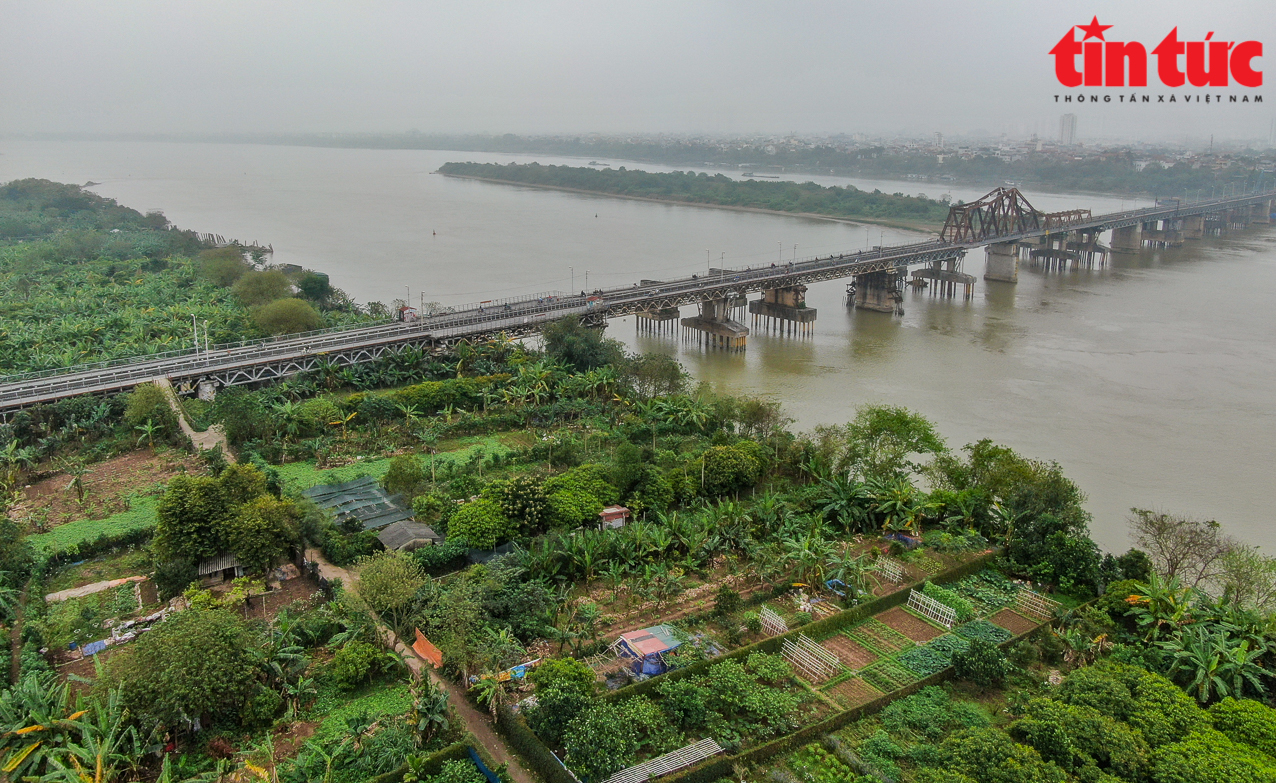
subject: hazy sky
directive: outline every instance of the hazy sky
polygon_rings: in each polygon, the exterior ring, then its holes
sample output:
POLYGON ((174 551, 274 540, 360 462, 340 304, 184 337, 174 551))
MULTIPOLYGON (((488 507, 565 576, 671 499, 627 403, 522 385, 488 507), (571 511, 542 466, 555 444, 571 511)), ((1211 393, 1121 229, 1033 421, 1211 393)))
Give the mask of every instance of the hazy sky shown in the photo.
MULTIPOLYGON (((1080 136, 1121 135, 1268 137, 1276 114, 1276 92, 1259 89, 1268 103, 1261 106, 1055 106, 1053 96, 1061 92, 1048 51, 1070 27, 1098 16, 1112 40, 1141 40, 1150 50, 1176 24, 1184 40, 1263 40, 1270 52, 1256 63, 1276 85, 1276 8, 1271 0, 1241 0, 1208 4, 1193 0, 997 0, 914 0, 818 2, 438 2, 238 2, 219 0, 0 2, 0 132, 386 131, 547 133, 552 132, 964 132, 1057 133, 1059 114, 1075 110, 1080 136)), ((1140 92, 1172 92, 1153 86, 1140 92)))

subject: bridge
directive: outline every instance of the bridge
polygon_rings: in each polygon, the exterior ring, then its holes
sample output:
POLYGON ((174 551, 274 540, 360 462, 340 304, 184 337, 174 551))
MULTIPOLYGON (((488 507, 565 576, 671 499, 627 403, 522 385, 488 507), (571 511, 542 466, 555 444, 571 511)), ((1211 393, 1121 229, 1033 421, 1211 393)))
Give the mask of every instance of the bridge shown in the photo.
POLYGON ((705 344, 730 349, 743 348, 749 329, 731 317, 743 307, 769 327, 792 332, 810 328, 817 312, 804 304, 808 284, 852 277, 855 306, 890 312, 899 309, 900 285, 912 267, 913 283, 933 284, 952 296, 960 285, 969 297, 975 278, 960 270, 966 252, 982 246, 988 248, 984 279, 1014 283, 1021 251, 1045 260, 1078 257, 1098 249, 1098 233, 1113 230, 1112 252, 1132 251, 1146 243, 1166 245, 1269 220, 1276 190, 1184 204, 1176 202, 1097 216, 1084 209, 1050 214, 1038 211, 1017 190, 999 188, 973 203, 953 206, 938 239, 800 260, 756 268, 722 269, 666 281, 644 280, 628 286, 576 293, 551 292, 456 307, 412 322, 388 322, 164 353, 53 370, 0 377, 0 418, 26 407, 77 395, 117 393, 158 378, 167 378, 180 391, 209 394, 220 387, 264 382, 327 367, 342 367, 371 361, 408 349, 434 353, 462 341, 481 341, 503 334, 516 338, 537 332, 548 322, 572 316, 589 325, 602 325, 609 318, 636 315, 641 328, 656 329, 676 325, 705 344), (699 314, 681 319, 680 307, 698 305, 699 314), (761 292, 762 299, 748 301, 748 295, 761 292))

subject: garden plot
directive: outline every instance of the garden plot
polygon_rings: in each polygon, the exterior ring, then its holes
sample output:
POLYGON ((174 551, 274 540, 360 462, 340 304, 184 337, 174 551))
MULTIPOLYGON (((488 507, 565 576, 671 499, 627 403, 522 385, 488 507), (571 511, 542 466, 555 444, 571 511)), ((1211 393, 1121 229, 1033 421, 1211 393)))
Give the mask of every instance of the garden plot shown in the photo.
POLYGON ((1005 608, 988 618, 994 624, 1009 631, 1015 635, 1025 633, 1037 627, 1040 623, 1035 620, 1026 617, 1009 608, 1005 608))
POLYGON ((913 646, 914 642, 902 633, 886 625, 875 617, 863 621, 852 627, 847 633, 851 639, 872 650, 883 655, 888 655, 913 646))
POLYGON ((874 687, 859 677, 852 677, 828 688, 824 693, 848 708, 853 708, 869 702, 883 695, 883 692, 874 687))
POLYGON ((836 656, 843 665, 855 671, 861 670, 879 659, 879 655, 845 634, 837 634, 821 642, 822 646, 836 656))
POLYGON ((876 616, 879 621, 909 638, 916 643, 922 643, 927 642, 945 633, 946 629, 937 626, 908 611, 903 606, 896 607, 876 616))

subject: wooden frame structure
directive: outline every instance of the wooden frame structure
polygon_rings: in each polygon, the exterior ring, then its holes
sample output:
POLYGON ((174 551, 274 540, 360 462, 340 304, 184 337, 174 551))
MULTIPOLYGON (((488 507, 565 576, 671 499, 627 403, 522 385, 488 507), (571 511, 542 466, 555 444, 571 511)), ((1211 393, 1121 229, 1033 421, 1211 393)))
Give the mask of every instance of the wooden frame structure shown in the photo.
POLYGON ((951 629, 957 623, 954 609, 917 590, 911 590, 907 604, 908 608, 937 623, 951 629))
POLYGON ((796 641, 784 640, 782 647, 782 656, 791 664, 810 682, 817 683, 830 679, 843 671, 843 666, 838 658, 828 650, 813 641, 804 634, 799 634, 796 641))

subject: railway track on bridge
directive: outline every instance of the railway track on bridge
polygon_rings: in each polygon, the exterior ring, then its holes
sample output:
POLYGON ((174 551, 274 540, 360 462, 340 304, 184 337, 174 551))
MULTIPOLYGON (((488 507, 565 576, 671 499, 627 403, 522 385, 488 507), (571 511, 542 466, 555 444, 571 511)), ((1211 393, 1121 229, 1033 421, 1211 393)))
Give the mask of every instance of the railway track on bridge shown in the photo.
POLYGON ((596 324, 607 319, 836 279, 881 273, 903 274, 911 266, 960 261, 968 250, 988 244, 1009 243, 1064 232, 1100 231, 1156 221, 1168 221, 1270 203, 1276 196, 1275 191, 1189 204, 1164 205, 1078 219, 1048 226, 1001 225, 1001 231, 959 241, 934 240, 807 259, 765 267, 727 270, 665 281, 650 281, 585 293, 549 293, 467 306, 408 323, 395 322, 211 347, 207 350, 169 353, 0 378, 0 415, 71 396, 122 392, 162 376, 188 392, 201 383, 229 386, 267 381, 330 366, 342 367, 370 361, 409 348, 435 352, 463 340, 483 340, 503 333, 515 339, 538 331, 545 323, 572 315, 596 324))

